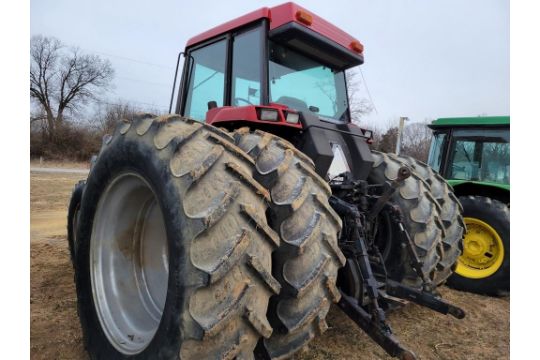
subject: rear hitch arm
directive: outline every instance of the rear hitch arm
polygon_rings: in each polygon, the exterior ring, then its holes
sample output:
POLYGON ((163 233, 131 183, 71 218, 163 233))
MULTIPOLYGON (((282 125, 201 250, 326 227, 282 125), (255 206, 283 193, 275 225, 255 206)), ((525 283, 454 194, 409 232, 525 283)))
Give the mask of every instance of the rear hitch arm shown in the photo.
POLYGON ((413 302, 419 305, 424 306, 442 314, 448 315, 449 314, 458 319, 462 319, 466 316, 464 310, 441 299, 431 294, 424 291, 420 291, 410 287, 403 285, 392 280, 388 279, 386 282, 386 292, 388 295, 403 299, 413 302))
MULTIPOLYGON (((332 195, 328 200, 332 207, 351 227, 348 235, 348 241, 354 244, 355 248, 350 259, 352 265, 358 269, 363 283, 366 294, 370 301, 366 310, 360 306, 357 299, 348 295, 340 288, 341 297, 338 306, 362 329, 391 356, 404 360, 413 360, 418 359, 414 353, 401 345, 386 322, 384 310, 379 306, 379 299, 392 297, 411 301, 434 310, 443 314, 449 314, 459 319, 463 318, 465 314, 463 310, 450 304, 428 292, 433 286, 428 276, 422 270, 422 265, 414 249, 412 241, 402 223, 398 213, 394 214, 395 221, 400 225, 401 235, 404 245, 408 246, 413 260, 412 264, 423 280, 423 292, 400 284, 385 277, 384 290, 379 288, 379 284, 371 267, 366 240, 363 235, 362 226, 362 215, 356 205, 347 202, 332 195)), ((403 171, 402 182, 411 172, 403 171)), ((383 208, 376 210, 377 214, 383 208)), ((392 194, 391 189, 387 194, 392 194)), ((400 169, 409 170, 404 167, 400 169)), ((387 197, 383 196, 379 200, 387 197)))
POLYGON ((400 344, 398 340, 393 334, 389 326, 374 320, 372 316, 358 305, 356 300, 340 290, 341 294, 341 298, 338 305, 346 314, 380 346, 391 356, 404 360, 416 360, 417 358, 415 354, 400 344))

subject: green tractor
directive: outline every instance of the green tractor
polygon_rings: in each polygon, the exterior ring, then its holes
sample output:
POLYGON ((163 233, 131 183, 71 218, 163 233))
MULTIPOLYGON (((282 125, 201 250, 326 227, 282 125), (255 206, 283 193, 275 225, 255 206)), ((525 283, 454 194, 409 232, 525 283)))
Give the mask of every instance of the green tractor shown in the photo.
POLYGON ((458 260, 454 274, 448 280, 448 284, 458 289, 490 295, 499 295, 508 293, 510 288, 510 214, 509 210, 510 198, 510 118, 506 116, 498 117, 446 118, 437 119, 429 126, 434 133, 428 160, 429 165, 443 176, 451 184, 463 207, 464 220, 468 230, 464 239, 462 256, 458 260))

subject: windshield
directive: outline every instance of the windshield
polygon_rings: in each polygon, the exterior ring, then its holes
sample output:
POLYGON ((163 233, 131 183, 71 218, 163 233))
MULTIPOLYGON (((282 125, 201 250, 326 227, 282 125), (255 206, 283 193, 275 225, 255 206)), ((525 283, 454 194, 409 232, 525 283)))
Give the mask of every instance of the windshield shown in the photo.
POLYGON ((478 130, 473 132, 465 131, 454 131, 453 150, 451 160, 451 166, 449 170, 451 179, 456 179, 492 182, 504 184, 510 184, 510 153, 509 134, 508 130, 478 130))
POLYGON ((440 172, 440 168, 442 160, 442 147, 447 133, 435 133, 432 139, 431 145, 428 157, 428 163, 435 171, 440 172))
POLYGON ((336 71, 297 52, 270 41, 269 80, 271 102, 283 104, 300 111, 308 111, 316 115, 323 120, 343 122, 348 121, 348 104, 346 92, 345 77, 344 71, 336 71))

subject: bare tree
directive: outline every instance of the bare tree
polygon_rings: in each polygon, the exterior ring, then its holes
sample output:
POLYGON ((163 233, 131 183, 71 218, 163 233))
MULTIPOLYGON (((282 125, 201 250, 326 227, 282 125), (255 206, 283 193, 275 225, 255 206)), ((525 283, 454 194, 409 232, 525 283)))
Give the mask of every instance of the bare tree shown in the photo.
MULTIPOLYGON (((401 151, 403 155, 411 156, 426 163, 431 143, 432 132, 428 127, 430 120, 427 119, 422 122, 416 122, 405 125, 402 136, 402 146, 401 151)), ((389 153, 395 153, 396 146, 398 135, 398 127, 391 125, 395 124, 396 120, 389 119, 384 124, 371 124, 368 128, 374 131, 374 135, 372 147, 373 149, 389 153)))
POLYGON ((166 114, 163 110, 149 106, 143 106, 145 107, 138 106, 132 102, 118 99, 113 103, 98 103, 92 115, 88 119, 88 126, 99 133, 101 137, 106 134, 112 134, 118 123, 124 119, 132 120, 135 115, 145 113, 156 116, 166 114))
POLYGON ((124 119, 132 119, 135 114, 141 111, 132 104, 132 103, 119 100, 117 104, 100 104, 93 115, 89 120, 90 126, 99 132, 101 136, 107 134, 112 134, 118 122, 124 119))
POLYGON ((354 70, 347 70, 346 73, 347 93, 348 93, 350 109, 351 116, 351 120, 357 124, 359 123, 362 116, 367 114, 373 111, 373 107, 371 103, 365 98, 361 98, 359 92, 360 85, 360 81, 357 77, 357 72, 354 70))
POLYGON ((429 119, 424 121, 412 123, 406 125, 403 132, 403 153, 425 162, 427 161, 432 135, 432 131, 426 126, 430 123, 429 119))
POLYGON ((95 55, 81 54, 77 48, 66 48, 57 38, 39 36, 32 37, 30 52, 31 57, 30 78, 30 96, 42 109, 43 114, 38 117, 32 117, 30 121, 46 120, 49 140, 55 141, 57 129, 62 125, 66 115, 91 101, 96 99, 98 94, 109 87, 114 75, 114 71, 109 61, 95 55))
POLYGON ((390 127, 385 133, 381 135, 379 140, 375 147, 375 149, 382 152, 391 153, 395 152, 396 143, 397 139, 398 129, 397 127, 390 127))

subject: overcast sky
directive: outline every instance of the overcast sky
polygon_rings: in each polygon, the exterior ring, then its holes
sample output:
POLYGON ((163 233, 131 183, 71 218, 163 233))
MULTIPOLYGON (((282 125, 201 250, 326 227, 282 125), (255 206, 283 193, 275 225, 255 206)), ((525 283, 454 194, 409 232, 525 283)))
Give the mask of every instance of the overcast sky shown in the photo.
MULTIPOLYGON (((414 121, 441 117, 509 114, 509 0, 451 0, 409 1, 403 0, 309 1, 305 0, 298 3, 343 29, 361 41, 365 47, 365 63, 362 70, 376 109, 364 119, 369 123, 387 124, 401 116, 407 116, 414 121)), ((277 5, 284 1, 204 1, 164 1, 102 0, 83 1, 63 0, 31 0, 31 33, 57 37, 66 44, 109 58, 116 70, 115 87, 111 100, 121 99, 136 102, 141 106, 153 105, 167 111, 177 55, 189 38, 212 27, 261 7, 277 5)), ((363 83, 359 95, 369 98, 363 83)))

